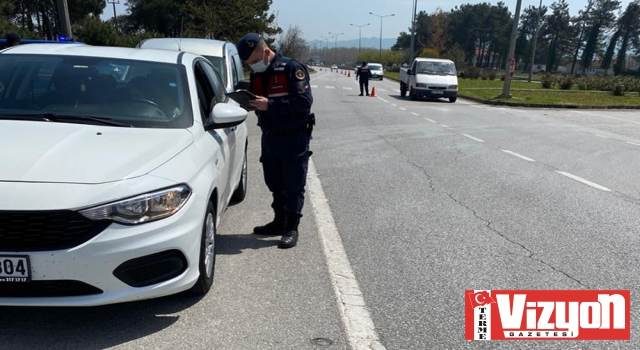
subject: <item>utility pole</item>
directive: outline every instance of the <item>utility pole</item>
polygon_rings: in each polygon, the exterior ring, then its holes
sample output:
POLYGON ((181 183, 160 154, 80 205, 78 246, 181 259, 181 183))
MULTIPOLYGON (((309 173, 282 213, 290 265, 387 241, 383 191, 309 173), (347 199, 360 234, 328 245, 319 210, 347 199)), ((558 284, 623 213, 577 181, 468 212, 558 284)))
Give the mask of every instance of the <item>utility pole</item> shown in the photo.
POLYGON ((528 82, 531 82, 532 80, 533 71, 533 67, 535 63, 535 57, 537 42, 539 28, 539 24, 541 15, 542 7, 542 0, 540 0, 540 3, 537 16, 536 19, 535 25, 534 36, 532 40, 533 42, 533 46, 531 60, 529 70, 528 82))
POLYGON ((329 37, 321 36, 321 40, 322 38, 326 43, 326 51, 323 45, 322 43, 321 46, 321 50, 323 54, 323 62, 326 66, 328 59, 327 55, 328 47, 328 43, 329 37))
POLYGON ((512 30, 510 40, 510 44, 508 58, 505 64, 505 78, 503 88, 502 98, 510 98, 510 83, 511 79, 510 74, 510 64, 512 59, 515 59, 515 46, 516 42, 517 32, 522 0, 517 0, 516 10, 512 30))
POLYGON ((71 29, 69 13, 68 7, 67 0, 57 0, 57 4, 58 8, 60 25, 60 32, 68 39, 70 39, 72 34, 71 29))
POLYGON ((111 1, 107 0, 107 4, 108 3, 113 5, 113 14, 114 26, 117 33, 118 30, 117 21, 116 8, 115 4, 120 4, 119 1, 113 0, 111 1))
POLYGON ((359 29, 359 44, 358 57, 357 61, 358 60, 360 59, 361 49, 361 31, 362 27, 370 25, 370 23, 366 23, 368 24, 361 25, 349 24, 352 26, 358 27, 359 29))
POLYGON ((414 0, 412 15, 411 40, 410 47, 410 54, 409 65, 411 65, 414 59, 415 53, 415 26, 416 18, 417 4, 417 0, 414 0))

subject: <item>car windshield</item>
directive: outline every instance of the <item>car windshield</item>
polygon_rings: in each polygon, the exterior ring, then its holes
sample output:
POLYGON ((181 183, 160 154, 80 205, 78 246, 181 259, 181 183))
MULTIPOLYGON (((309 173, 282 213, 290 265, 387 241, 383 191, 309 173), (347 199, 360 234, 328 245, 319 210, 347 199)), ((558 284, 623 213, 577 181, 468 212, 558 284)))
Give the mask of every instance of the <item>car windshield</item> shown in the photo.
POLYGON ((223 59, 221 57, 211 56, 202 56, 204 57, 212 64, 221 77, 223 82, 227 83, 227 73, 225 68, 223 59))
POLYGON ((54 116, 46 120, 85 123, 92 124, 100 120, 112 121, 110 125, 123 125, 137 127, 170 128, 184 128, 192 125, 193 118, 191 112, 188 88, 186 82, 186 71, 179 65, 143 61, 96 57, 41 55, 0 55, 0 119, 15 118, 41 120, 43 116, 54 116))
POLYGON ((425 61, 421 62, 418 62, 416 73, 419 74, 442 75, 456 75, 456 72, 454 64, 450 62, 432 62, 425 61))
POLYGON ((382 65, 378 64, 370 64, 368 65, 371 70, 375 70, 377 71, 382 70, 382 65))

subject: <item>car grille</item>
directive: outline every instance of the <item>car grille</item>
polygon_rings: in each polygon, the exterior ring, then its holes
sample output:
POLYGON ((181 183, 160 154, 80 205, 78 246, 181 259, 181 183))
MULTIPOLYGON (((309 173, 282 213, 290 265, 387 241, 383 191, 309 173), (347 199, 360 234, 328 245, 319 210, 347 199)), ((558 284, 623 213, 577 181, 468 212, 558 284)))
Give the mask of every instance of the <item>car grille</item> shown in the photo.
POLYGON ((94 237, 105 229, 111 223, 107 221, 93 221, 73 211, 0 211, 0 251, 18 251, 22 252, 67 249, 81 244, 94 237))
POLYGON ((80 281, 70 280, 46 280, 42 281, 18 282, 0 283, 0 297, 63 297, 102 294, 102 290, 80 281))

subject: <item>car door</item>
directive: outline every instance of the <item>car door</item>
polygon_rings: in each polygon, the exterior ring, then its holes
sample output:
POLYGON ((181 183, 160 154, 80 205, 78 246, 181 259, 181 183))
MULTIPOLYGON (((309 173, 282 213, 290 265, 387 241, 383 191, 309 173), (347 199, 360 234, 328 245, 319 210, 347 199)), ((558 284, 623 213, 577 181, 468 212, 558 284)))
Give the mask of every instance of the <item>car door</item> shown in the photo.
MULTIPOLYGON (((230 141, 228 128, 223 129, 216 129, 208 131, 210 137, 205 140, 205 148, 207 152, 219 152, 220 156, 215 159, 219 186, 219 190, 222 206, 220 212, 223 212, 227 205, 230 197, 232 188, 230 174, 230 169, 232 165, 232 159, 230 143, 235 142, 235 138, 230 141)), ((201 113, 203 116, 203 125, 205 125, 213 107, 218 103, 224 102, 227 98, 224 92, 220 92, 213 83, 217 80, 218 84, 222 84, 220 78, 211 64, 206 59, 197 59, 194 64, 194 75, 196 78, 196 82, 198 97, 201 113)))

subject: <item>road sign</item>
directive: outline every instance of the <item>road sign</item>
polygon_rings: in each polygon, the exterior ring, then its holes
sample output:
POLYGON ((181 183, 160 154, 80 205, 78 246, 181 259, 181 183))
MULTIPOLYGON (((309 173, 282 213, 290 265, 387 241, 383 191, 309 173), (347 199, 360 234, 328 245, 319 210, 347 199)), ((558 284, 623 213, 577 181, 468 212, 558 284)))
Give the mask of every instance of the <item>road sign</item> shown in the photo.
POLYGON ((515 58, 512 58, 509 65, 509 73, 510 77, 513 77, 515 72, 516 61, 515 58))

